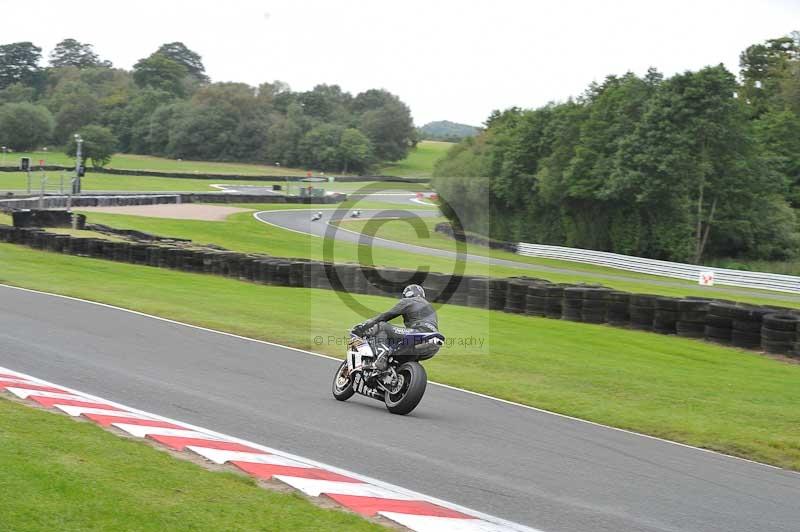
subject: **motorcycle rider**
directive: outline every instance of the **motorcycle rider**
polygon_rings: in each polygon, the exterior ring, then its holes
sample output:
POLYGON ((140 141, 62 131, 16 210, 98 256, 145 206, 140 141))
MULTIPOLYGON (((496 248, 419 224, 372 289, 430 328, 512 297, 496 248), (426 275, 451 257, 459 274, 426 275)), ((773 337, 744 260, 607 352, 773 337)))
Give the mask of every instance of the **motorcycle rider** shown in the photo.
POLYGON ((373 367, 384 372, 388 367, 388 357, 403 342, 405 335, 417 332, 438 332, 438 320, 436 312, 432 305, 425 299, 425 291, 421 286, 413 284, 405 287, 403 291, 401 300, 389 310, 353 327, 353 333, 362 336, 373 337, 376 341, 376 348, 377 356, 373 367), (403 317, 405 327, 396 326, 387 322, 399 316, 403 317))

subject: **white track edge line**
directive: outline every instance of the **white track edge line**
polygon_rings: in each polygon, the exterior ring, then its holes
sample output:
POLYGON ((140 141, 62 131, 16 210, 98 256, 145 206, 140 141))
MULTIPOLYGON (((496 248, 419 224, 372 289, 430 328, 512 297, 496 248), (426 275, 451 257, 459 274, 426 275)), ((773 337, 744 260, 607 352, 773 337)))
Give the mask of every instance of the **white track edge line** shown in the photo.
MULTIPOLYGON (((268 225, 284 230, 317 238, 324 239, 325 236, 285 227, 258 217, 259 214, 278 213, 288 212, 309 211, 317 210, 322 211, 334 211, 341 210, 337 208, 305 209, 301 208, 293 208, 289 209, 284 209, 262 210, 253 213, 253 217, 259 222, 268 225)), ((424 209, 419 209, 419 211, 426 212, 430 210, 424 209)), ((382 210, 380 209, 362 209, 365 210, 382 210)), ((397 243, 397 241, 386 240, 388 241, 397 243)), ((330 225, 329 221, 325 224, 330 225)), ((385 210, 393 210, 391 209, 382 209, 385 210)), ((360 235, 362 233, 356 233, 360 235)))
MULTIPOLYGON (((777 466, 709 449, 702 448, 683 443, 608 425, 508 400, 434 381, 429 381, 429 384, 503 403, 510 405, 575 421, 603 428, 658 441, 741 461, 769 468, 796 474, 800 473, 777 466)), ((182 322, 108 304, 79 298, 0 283, 0 287, 2 287, 46 295, 105 307, 170 323, 244 340, 282 348, 297 352, 341 362, 343 359, 302 349, 239 335, 182 322)))
MULTIPOLYGON (((458 253, 447 250, 411 244, 407 244, 399 241, 373 236, 367 236, 368 240, 378 240, 407 247, 409 251, 420 250, 417 252, 425 255, 428 250, 441 251, 454 255, 456 257, 445 257, 433 255, 433 257, 440 258, 452 258, 459 260, 458 253)), ((322 239, 326 239, 326 235, 319 235, 289 228, 259 218, 258 215, 264 213, 271 213, 291 211, 304 211, 309 209, 285 209, 283 210, 273 210, 259 211, 253 214, 253 217, 260 222, 277 228, 322 239)), ((333 225, 329 219, 325 224, 339 230, 350 233, 359 237, 365 236, 363 233, 347 229, 338 225, 333 225)), ((503 266, 490 263, 484 263, 491 267, 503 267, 503 266)), ((472 257, 478 256, 479 257, 492 258, 487 256, 477 255, 472 255, 472 257)), ((363 244, 359 241, 354 244, 358 246, 367 244, 363 244)), ((324 210, 337 210, 335 209, 321 209, 324 210)), ((467 252, 468 259, 470 254, 467 252)), ((399 220, 404 218, 395 218, 399 220)))
POLYGON ((178 424, 221 440, 238 443, 262 450, 266 452, 301 462, 315 467, 355 478, 363 482, 419 500, 424 500, 443 507, 473 516, 477 518, 521 532, 543 532, 543 531, 487 514, 453 503, 366 476, 297 455, 204 428, 156 414, 141 410, 119 403, 48 381, 0 365, 0 369, 13 372, 40 383, 60 388, 77 395, 96 401, 100 401, 134 413, 149 416, 156 420, 178 424))

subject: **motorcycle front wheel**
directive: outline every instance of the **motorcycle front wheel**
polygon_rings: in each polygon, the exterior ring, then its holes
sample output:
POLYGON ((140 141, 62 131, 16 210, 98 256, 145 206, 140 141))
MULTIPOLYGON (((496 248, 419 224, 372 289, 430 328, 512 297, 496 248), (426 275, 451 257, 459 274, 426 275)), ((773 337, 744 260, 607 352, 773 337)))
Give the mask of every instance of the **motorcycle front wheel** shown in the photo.
POLYGON ((413 361, 404 363, 397 368, 398 382, 396 387, 393 392, 386 391, 384 400, 386 407, 392 414, 405 415, 411 412, 420 402, 424 394, 427 384, 427 375, 425 369, 417 362, 413 361))
POLYGON ((341 363, 335 374, 332 385, 332 393, 335 398, 340 401, 345 401, 351 397, 355 392, 353 386, 353 379, 347 375, 347 361, 341 363))

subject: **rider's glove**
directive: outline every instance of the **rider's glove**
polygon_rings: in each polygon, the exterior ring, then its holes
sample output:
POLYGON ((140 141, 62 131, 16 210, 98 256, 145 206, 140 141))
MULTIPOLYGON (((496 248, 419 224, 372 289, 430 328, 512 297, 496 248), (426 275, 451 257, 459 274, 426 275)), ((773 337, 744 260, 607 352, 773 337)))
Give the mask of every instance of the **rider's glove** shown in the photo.
POLYGON ((356 325, 352 328, 352 332, 358 336, 362 336, 364 333, 367 327, 366 326, 366 322, 363 322, 356 325))

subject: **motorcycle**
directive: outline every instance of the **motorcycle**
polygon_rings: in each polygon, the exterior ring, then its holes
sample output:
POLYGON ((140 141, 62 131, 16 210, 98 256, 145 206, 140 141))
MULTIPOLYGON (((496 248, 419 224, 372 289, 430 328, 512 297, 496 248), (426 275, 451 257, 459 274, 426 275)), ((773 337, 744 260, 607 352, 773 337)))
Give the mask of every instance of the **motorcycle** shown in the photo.
POLYGON ((445 337, 437 332, 414 333, 408 334, 389 355, 388 368, 382 371, 371 366, 377 357, 374 342, 351 331, 348 343, 346 360, 341 363, 334 377, 332 388, 333 396, 340 401, 346 401, 356 393, 384 402, 387 409, 394 414, 405 415, 414 410, 423 397, 427 384, 427 373, 419 361, 433 357, 444 343, 445 337))

